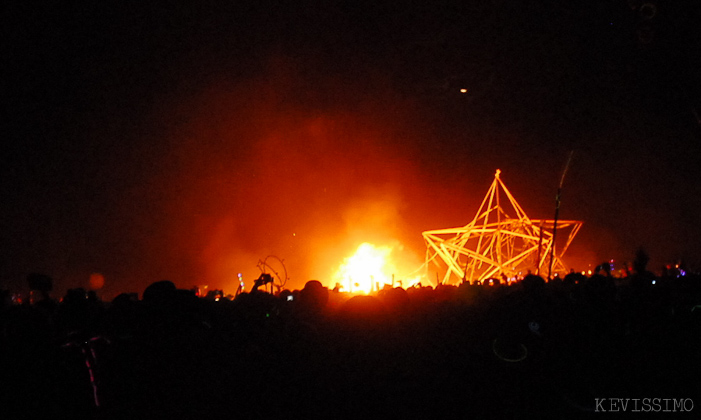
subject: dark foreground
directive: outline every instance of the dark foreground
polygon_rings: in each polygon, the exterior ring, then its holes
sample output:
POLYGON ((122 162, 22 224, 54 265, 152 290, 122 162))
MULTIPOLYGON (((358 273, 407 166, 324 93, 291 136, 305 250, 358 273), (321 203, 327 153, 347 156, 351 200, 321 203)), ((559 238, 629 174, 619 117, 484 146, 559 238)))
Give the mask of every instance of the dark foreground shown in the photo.
POLYGON ((656 279, 634 277, 624 280, 597 276, 546 283, 532 276, 513 286, 470 286, 384 290, 374 297, 361 296, 350 299, 311 282, 289 302, 286 295, 244 294, 231 301, 200 298, 162 282, 147 289, 140 300, 125 294, 107 304, 74 291, 57 304, 3 305, 0 361, 2 418, 194 419, 391 418, 529 419, 534 418, 662 418, 701 417, 701 278, 691 276, 656 279), (95 396, 89 373, 94 373, 95 396))

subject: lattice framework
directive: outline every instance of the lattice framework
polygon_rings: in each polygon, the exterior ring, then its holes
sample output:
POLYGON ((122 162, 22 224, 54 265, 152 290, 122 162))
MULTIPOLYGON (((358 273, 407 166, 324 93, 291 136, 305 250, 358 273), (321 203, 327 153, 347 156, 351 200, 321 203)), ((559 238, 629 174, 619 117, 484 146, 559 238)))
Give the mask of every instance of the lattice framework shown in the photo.
POLYGON ((462 281, 484 280, 497 277, 513 278, 529 271, 548 276, 551 251, 558 251, 554 239, 556 226, 558 238, 567 234, 567 239, 559 252, 553 252, 552 265, 552 273, 566 272, 562 257, 584 222, 571 220, 530 219, 500 178, 501 171, 497 170, 493 181, 474 219, 468 224, 462 227, 424 231, 423 236, 427 246, 426 259, 427 269, 432 262, 445 271, 438 281, 444 284, 452 284, 462 281), (506 210, 512 211, 512 217, 506 210))

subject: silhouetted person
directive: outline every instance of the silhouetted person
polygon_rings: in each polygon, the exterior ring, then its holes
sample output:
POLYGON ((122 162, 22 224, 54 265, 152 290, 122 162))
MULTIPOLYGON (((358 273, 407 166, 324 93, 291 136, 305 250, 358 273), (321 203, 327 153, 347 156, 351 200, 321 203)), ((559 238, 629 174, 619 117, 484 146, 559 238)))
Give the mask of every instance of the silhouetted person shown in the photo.
POLYGON ((142 300, 145 302, 150 302, 156 300, 162 300, 171 298, 175 292, 176 288, 175 284, 168 280, 163 280, 152 283, 148 286, 144 291, 142 295, 142 300))
POLYGON ((329 300, 329 290, 318 281, 316 280, 311 280, 306 283, 304 287, 300 292, 298 306, 301 312, 311 315, 320 315, 325 309, 329 300))
POLYGON ((544 290, 546 285, 545 281, 541 276, 531 274, 524 277, 524 278, 521 282, 524 292, 529 293, 527 294, 534 293, 538 293, 544 290))
POLYGON ((48 275, 37 273, 32 273, 27 276, 27 280, 30 290, 30 304, 31 304, 46 311, 51 314, 55 311, 57 304, 50 296, 50 293, 53 289, 53 279, 48 275))
POLYGON ((572 271, 566 275, 563 280, 564 284, 569 286, 577 284, 581 284, 586 280, 586 276, 582 274, 577 272, 572 271))

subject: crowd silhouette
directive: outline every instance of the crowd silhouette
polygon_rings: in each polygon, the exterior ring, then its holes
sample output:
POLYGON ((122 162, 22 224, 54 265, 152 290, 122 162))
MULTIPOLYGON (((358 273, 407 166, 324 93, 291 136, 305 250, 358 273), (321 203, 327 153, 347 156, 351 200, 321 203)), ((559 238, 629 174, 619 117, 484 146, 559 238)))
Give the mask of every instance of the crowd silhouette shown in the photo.
POLYGON ((213 418, 277 419, 296 418, 477 418, 481 419, 584 418, 594 414, 596 398, 691 398, 695 404, 701 403, 701 339, 701 277, 672 271, 658 277, 640 268, 626 278, 616 278, 603 270, 590 276, 574 273, 548 282, 533 274, 516 283, 491 282, 432 287, 385 288, 372 295, 350 295, 324 287, 319 281, 308 281, 302 290, 285 290, 275 295, 259 290, 228 297, 216 292, 202 297, 167 280, 153 282, 141 294, 123 293, 107 303, 84 289, 72 289, 58 301, 51 299, 37 274, 29 279, 39 290, 33 302, 13 303, 10 291, 3 291, 0 313, 2 393, 2 418, 208 419, 213 418))

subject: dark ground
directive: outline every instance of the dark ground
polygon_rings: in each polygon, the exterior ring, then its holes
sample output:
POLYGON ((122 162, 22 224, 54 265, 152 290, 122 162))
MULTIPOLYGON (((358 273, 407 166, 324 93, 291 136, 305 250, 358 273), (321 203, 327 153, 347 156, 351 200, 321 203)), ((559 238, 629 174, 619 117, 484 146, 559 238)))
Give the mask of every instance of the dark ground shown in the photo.
MULTIPOLYGON (((210 300, 161 282, 146 290, 142 300, 124 294, 107 305, 75 290, 58 305, 12 306, 3 307, 2 367, 4 387, 2 404, 9 418, 175 419, 180 418, 456 418, 505 419, 597 417, 595 398, 639 398, 661 398, 689 398, 698 405, 701 395, 698 335, 701 331, 701 279, 690 275, 655 279, 636 276, 623 280, 601 276, 546 283, 532 276, 516 285, 389 289, 374 297, 361 296, 350 299, 311 282, 301 291, 292 293, 294 300, 262 293, 243 294, 234 299, 210 300), (93 361, 101 407, 95 408, 83 347, 93 361)), ((689 413, 624 413, 628 417, 678 418, 689 413)))

